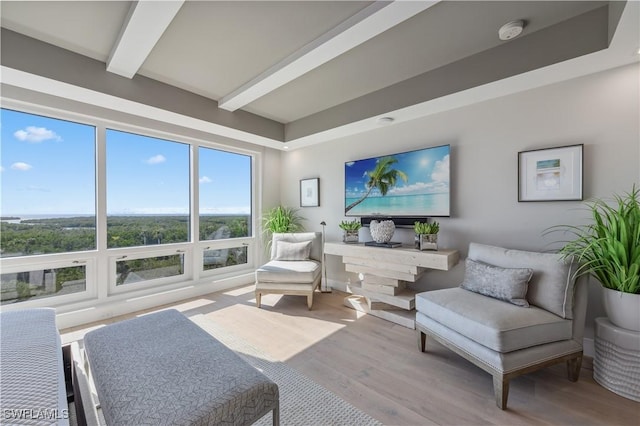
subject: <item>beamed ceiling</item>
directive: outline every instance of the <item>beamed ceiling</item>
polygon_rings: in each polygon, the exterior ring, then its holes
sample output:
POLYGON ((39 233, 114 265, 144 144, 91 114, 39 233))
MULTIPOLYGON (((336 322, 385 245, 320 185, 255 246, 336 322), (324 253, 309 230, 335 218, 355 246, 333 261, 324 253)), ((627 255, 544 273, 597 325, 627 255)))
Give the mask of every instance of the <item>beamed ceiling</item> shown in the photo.
POLYGON ((35 91, 80 102, 158 119, 158 108, 163 111, 162 120, 233 138, 276 148, 297 148, 378 127, 380 117, 392 117, 395 123, 638 61, 640 8, 637 1, 269 1, 1 1, 2 51, 2 93, 8 97, 20 90, 35 91), (511 20, 524 20, 524 32, 514 40, 500 41, 497 29, 511 20))

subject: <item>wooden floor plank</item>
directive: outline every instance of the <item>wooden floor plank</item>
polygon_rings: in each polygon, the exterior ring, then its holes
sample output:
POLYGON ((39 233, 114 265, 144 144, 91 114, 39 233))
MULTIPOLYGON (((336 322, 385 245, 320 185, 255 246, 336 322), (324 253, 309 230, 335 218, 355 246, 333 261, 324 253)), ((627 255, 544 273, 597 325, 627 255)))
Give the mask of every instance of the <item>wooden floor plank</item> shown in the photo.
MULTIPOLYGON (((378 318, 362 314, 343 306, 344 292, 316 293, 312 311, 307 310, 306 297, 273 295, 263 296, 263 308, 256 308, 252 285, 237 289, 215 293, 144 312, 174 307, 188 316, 203 315, 275 359, 284 362, 385 424, 396 425, 472 424, 519 425, 572 425, 581 424, 637 425, 640 418, 640 404, 621 397, 599 386, 592 378, 592 360, 585 359, 579 382, 573 383, 567 380, 565 365, 559 365, 516 378, 511 382, 508 409, 504 412, 495 406, 490 375, 435 342, 429 341, 426 354, 418 350, 414 331, 378 318)), ((80 339, 92 328, 141 314, 137 313, 62 331, 64 343, 80 339)))

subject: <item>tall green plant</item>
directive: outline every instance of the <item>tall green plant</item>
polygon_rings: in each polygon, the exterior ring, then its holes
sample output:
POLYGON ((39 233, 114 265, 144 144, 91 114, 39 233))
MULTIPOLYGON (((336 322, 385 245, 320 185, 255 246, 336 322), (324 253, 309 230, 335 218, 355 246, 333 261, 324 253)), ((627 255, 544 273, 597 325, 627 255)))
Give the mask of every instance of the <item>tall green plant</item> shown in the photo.
POLYGON ((560 251, 564 258, 574 258, 580 263, 575 276, 591 274, 597 278, 603 286, 622 292, 640 294, 640 207, 639 200, 640 190, 634 185, 631 192, 622 195, 614 195, 615 205, 610 205, 602 200, 595 200, 586 203, 591 213, 594 223, 588 225, 578 226, 563 225, 558 227, 575 236, 574 240, 567 243, 560 251))
POLYGON ((273 233, 299 232, 304 230, 302 225, 303 217, 299 215, 298 209, 281 206, 277 206, 263 214, 262 222, 263 236, 267 250, 270 246, 273 233))

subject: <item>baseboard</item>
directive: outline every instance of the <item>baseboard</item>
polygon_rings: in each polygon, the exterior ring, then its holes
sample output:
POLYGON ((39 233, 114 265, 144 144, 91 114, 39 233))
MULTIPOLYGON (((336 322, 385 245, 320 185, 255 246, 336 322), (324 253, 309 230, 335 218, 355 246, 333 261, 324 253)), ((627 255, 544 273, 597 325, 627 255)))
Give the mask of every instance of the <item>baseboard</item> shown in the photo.
POLYGON ((594 341, 592 338, 583 338, 583 355, 586 356, 593 358, 595 354, 595 350, 594 341))

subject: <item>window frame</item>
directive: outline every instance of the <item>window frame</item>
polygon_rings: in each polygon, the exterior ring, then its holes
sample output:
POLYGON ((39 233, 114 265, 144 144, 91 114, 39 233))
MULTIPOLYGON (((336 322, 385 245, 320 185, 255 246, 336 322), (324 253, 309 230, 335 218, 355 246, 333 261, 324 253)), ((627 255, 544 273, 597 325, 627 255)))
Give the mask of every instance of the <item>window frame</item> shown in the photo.
POLYGON ((263 159, 261 151, 229 145, 208 139, 216 136, 198 130, 184 129, 178 126, 107 110, 99 115, 90 115, 76 112, 71 108, 65 109, 2 97, 0 107, 24 113, 88 125, 95 128, 95 180, 96 248, 92 250, 4 258, 0 258, 0 268, 8 273, 62 267, 78 266, 78 262, 86 265, 86 291, 58 296, 51 296, 22 302, 3 305, 3 309, 11 307, 18 309, 40 306, 73 307, 86 307, 91 309, 127 296, 159 296, 173 289, 199 287, 201 294, 207 293, 206 288, 230 278, 246 276, 254 272, 259 255, 258 216, 258 177, 263 159), (189 148, 189 192, 190 242, 120 248, 107 248, 106 177, 106 129, 186 144, 189 148), (199 241, 199 176, 198 151, 201 147, 250 156, 250 235, 246 237, 199 241), (184 271, 182 275, 146 281, 137 285, 116 287, 116 260, 125 255, 130 259, 175 254, 177 249, 184 254, 184 271), (203 247, 230 248, 247 245, 247 263, 212 269, 203 271, 203 247))
MULTIPOLYGON (((74 256, 74 258, 64 259, 36 259, 36 257, 45 256, 49 255, 40 255, 36 256, 31 256, 31 262, 16 262, 14 261, 9 264, 2 263, 2 274, 7 274, 37 271, 48 269, 57 269, 70 267, 85 266, 85 291, 62 295, 53 295, 31 299, 21 302, 5 304, 1 305, 3 309, 13 306, 18 306, 22 309, 29 308, 45 307, 65 303, 73 303, 82 301, 89 298, 93 298, 97 296, 96 275, 96 260, 94 257, 74 256)), ((72 254, 76 255, 76 251, 72 254)), ((17 258, 9 258, 13 260, 17 258)))

